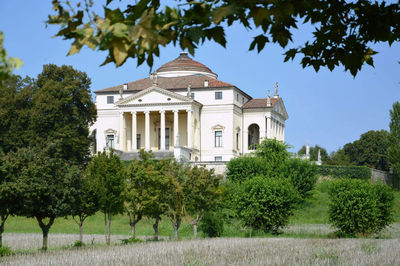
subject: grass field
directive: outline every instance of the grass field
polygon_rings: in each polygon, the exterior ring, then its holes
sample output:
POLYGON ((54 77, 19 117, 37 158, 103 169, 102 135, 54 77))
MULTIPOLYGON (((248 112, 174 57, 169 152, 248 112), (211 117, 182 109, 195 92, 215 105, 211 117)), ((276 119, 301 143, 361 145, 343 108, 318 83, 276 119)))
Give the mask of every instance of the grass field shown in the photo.
POLYGON ((0 264, 5 265, 136 265, 400 265, 400 241, 396 239, 305 239, 281 238, 217 238, 196 240, 147 242, 128 245, 105 247, 101 246, 51 251, 44 253, 40 252, 19 254, 11 256, 0 258, 0 264))
MULTIPOLYGON (((294 228, 298 225, 328 225, 328 181, 323 181, 318 183, 312 196, 299 206, 290 220, 289 224, 294 228)), ((22 217, 9 217, 5 225, 5 233, 42 233, 35 219, 30 219, 22 217)), ((79 234, 78 227, 72 219, 58 218, 55 222, 49 233, 64 234, 79 234)), ((103 214, 99 213, 85 220, 84 227, 84 234, 104 234, 104 218, 103 214)), ((128 222, 128 217, 125 215, 118 215, 113 217, 111 229, 112 234, 117 235, 129 235, 130 229, 128 222)), ((248 231, 243 228, 238 221, 233 220, 230 224, 225 225, 224 237, 243 237, 248 236, 248 231)), ((329 237, 327 230, 309 232, 309 230, 300 230, 296 231, 290 230, 286 230, 283 236, 290 237, 329 237)), ((152 226, 153 220, 144 219, 137 224, 137 236, 150 236, 154 234, 152 226)), ((173 228, 170 222, 167 218, 162 218, 160 225, 160 236, 173 237, 173 228)), ((193 233, 188 219, 185 219, 179 231, 180 238, 191 238, 193 233)), ((396 192, 394 212, 395 223, 400 223, 400 192, 396 192)), ((254 236, 269 236, 262 232, 254 232, 254 236)), ((200 231, 200 237, 203 235, 200 231)))

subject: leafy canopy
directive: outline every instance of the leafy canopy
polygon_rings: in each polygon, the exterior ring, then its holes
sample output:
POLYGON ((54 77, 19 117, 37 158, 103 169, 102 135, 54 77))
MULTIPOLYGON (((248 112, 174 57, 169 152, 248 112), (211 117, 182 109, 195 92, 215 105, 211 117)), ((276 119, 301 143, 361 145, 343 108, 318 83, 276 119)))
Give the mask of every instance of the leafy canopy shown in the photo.
POLYGON ((3 46, 4 38, 4 34, 1 30, 0 33, 0 82, 5 79, 9 77, 14 69, 18 68, 22 65, 22 61, 19 58, 7 57, 7 52, 3 46))
POLYGON ((393 172, 394 179, 395 183, 394 185, 398 188, 400 187, 400 102, 395 102, 391 111, 390 109, 390 119, 391 117, 390 126, 389 144, 388 151, 388 156, 389 164, 393 172))
MULTIPOLYGON (((325 162, 328 158, 328 154, 325 148, 322 147, 318 145, 313 146, 315 147, 310 147, 310 160, 313 161, 318 161, 318 151, 320 151, 321 158, 322 162, 325 162)), ((303 145, 298 152, 299 155, 305 155, 306 153, 306 146, 303 145)))
POLYGON ((302 56, 301 63, 303 67, 312 66, 317 72, 322 66, 332 70, 341 65, 354 76, 366 64, 373 66, 373 57, 377 52, 371 48, 372 43, 382 42, 390 45, 400 40, 400 2, 393 3, 366 1, 323 1, 319 0, 299 1, 295 0, 285 1, 265 0, 261 1, 247 0, 240 1, 218 0, 196 1, 184 1, 176 0, 166 5, 157 0, 137 0, 122 8, 111 8, 110 3, 116 0, 106 0, 102 15, 93 12, 94 1, 78 2, 75 8, 68 0, 65 4, 58 0, 52 0, 55 14, 49 15, 47 24, 58 25, 60 29, 57 35, 73 41, 68 56, 79 52, 85 45, 94 50, 107 51, 107 56, 103 64, 113 62, 118 66, 124 64, 129 57, 136 59, 139 66, 146 61, 149 66, 153 65, 154 56, 160 56, 160 46, 165 46, 171 43, 189 51, 193 55, 198 47, 206 41, 213 41, 225 47, 226 43, 225 33, 226 29, 236 23, 248 30, 257 32, 248 49, 260 52, 270 42, 279 44, 285 51, 284 61, 292 60, 298 55, 302 56), (311 39, 296 47, 288 48, 288 44, 293 41, 293 31, 305 24, 311 24, 314 30, 311 39))

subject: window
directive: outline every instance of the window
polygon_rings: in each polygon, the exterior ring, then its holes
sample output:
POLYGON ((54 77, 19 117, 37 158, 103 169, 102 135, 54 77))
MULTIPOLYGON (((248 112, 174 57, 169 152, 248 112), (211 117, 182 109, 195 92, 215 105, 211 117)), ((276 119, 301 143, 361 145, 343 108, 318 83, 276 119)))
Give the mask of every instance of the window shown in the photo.
POLYGON ((107 104, 113 104, 114 102, 114 96, 107 96, 107 104))
POLYGON ((243 96, 242 99, 242 104, 244 104, 245 100, 243 96))
POLYGON ((218 99, 222 99, 222 92, 215 92, 215 99, 220 100, 218 99))
POLYGON ((236 94, 236 101, 240 102, 239 101, 239 94, 236 94))
POLYGON ((114 135, 107 135, 106 140, 106 145, 107 149, 114 148, 114 135))
POLYGON ((136 139, 137 145, 137 149, 141 149, 141 135, 139 134, 137 134, 136 139))
POLYGON ((222 161, 222 156, 215 156, 215 161, 222 161))
POLYGON ((215 131, 215 147, 222 147, 222 131, 215 131))
POLYGON ((191 93, 191 98, 194 99, 195 99, 195 93, 191 93))

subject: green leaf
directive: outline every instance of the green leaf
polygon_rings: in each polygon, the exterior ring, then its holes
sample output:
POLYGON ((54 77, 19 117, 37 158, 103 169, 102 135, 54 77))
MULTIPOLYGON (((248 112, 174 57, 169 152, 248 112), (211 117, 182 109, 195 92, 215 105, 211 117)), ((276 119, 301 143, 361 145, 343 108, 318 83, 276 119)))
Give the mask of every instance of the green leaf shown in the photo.
POLYGON ((122 65, 127 58, 128 56, 128 52, 127 45, 125 45, 121 40, 117 40, 113 42, 113 54, 115 61, 116 65, 118 66, 122 65))
POLYGON ((225 7, 220 7, 215 9, 213 12, 212 17, 213 21, 215 24, 219 24, 224 18, 234 13, 231 7, 229 6, 223 6, 225 7))
POLYGON ((257 46, 257 48, 258 54, 264 48, 266 43, 269 42, 269 39, 265 36, 263 34, 259 34, 261 35, 256 36, 251 44, 249 48, 249 50, 254 50, 255 46, 257 46))

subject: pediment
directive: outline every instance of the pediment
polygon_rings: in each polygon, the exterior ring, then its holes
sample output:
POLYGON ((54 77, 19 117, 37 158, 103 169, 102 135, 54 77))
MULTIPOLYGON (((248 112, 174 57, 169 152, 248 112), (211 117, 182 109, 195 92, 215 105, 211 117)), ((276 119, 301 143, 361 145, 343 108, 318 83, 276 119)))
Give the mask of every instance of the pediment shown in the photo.
POLYGON ((176 93, 157 87, 153 86, 141 91, 124 99, 120 100, 115 104, 118 106, 134 105, 157 104, 161 104, 166 103, 164 104, 183 103, 190 103, 194 101, 192 99, 176 93))
POLYGON ((286 110, 285 106, 282 99, 279 99, 274 105, 273 110, 277 113, 281 115, 286 119, 284 120, 288 119, 288 114, 286 110))

